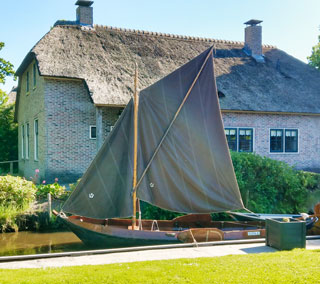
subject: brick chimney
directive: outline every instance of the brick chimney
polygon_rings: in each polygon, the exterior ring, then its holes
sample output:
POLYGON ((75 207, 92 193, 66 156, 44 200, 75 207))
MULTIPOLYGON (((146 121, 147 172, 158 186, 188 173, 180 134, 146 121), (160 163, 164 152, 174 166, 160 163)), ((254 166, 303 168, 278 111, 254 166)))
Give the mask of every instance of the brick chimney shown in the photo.
POLYGON ((78 0, 75 5, 78 5, 78 8, 76 10, 76 20, 78 24, 88 26, 93 26, 93 9, 91 6, 94 2, 95 1, 83 0, 78 0))
POLYGON ((264 62, 264 60, 262 50, 262 25, 258 25, 263 21, 252 19, 248 21, 243 24, 247 25, 245 29, 245 44, 244 49, 247 54, 252 56, 257 62, 264 62))

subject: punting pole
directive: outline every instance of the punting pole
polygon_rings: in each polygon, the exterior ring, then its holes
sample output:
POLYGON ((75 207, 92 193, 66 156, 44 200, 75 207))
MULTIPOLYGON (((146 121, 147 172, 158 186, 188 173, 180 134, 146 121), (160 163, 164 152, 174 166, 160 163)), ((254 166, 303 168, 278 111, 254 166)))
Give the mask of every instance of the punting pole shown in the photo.
POLYGON ((139 98, 137 89, 138 81, 138 68, 136 62, 135 64, 135 68, 134 89, 134 147, 133 168, 133 207, 132 226, 132 230, 135 230, 136 224, 137 201, 136 192, 135 188, 137 184, 137 158, 138 128, 138 114, 139 98))

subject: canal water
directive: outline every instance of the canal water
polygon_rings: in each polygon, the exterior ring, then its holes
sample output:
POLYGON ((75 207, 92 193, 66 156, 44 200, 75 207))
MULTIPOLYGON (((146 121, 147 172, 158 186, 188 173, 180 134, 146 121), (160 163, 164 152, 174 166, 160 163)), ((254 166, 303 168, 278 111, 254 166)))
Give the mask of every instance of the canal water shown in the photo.
POLYGON ((60 252, 66 252, 86 250, 93 249, 85 245, 71 232, 48 232, 44 233, 34 232, 18 232, 16 233, 4 233, 0 234, 0 256, 22 255, 31 254, 53 253, 60 252))

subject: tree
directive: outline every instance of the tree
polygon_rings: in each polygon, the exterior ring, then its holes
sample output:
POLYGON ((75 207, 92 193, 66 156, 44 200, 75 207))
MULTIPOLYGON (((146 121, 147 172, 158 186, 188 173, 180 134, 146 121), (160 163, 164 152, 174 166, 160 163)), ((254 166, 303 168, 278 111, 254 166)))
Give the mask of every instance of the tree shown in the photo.
MULTIPOLYGON (((14 73, 13 65, 8 61, 0 57, 0 84, 4 84, 7 76, 14 76, 15 71, 14 73)), ((7 99, 7 95, 4 91, 0 89, 0 105, 1 105, 5 103, 7 99)), ((0 42, 0 51, 2 50, 5 45, 3 42, 0 42)))
MULTIPOLYGON (((10 105, 0 105, 0 161, 8 161, 17 160, 18 146, 18 129, 17 125, 14 121, 14 104, 10 105)), ((0 171, 1 173, 1 169, 7 171, 10 165, 6 164, 1 166, 0 171)))
MULTIPOLYGON (((17 125, 14 121, 14 105, 6 105, 7 95, 4 91, 0 89, 0 161, 5 161, 16 160, 18 151, 17 134, 17 125)), ((0 85, 5 83, 6 78, 9 76, 14 76, 14 72, 13 65, 9 62, 0 57, 0 85)), ((0 52, 4 46, 4 42, 0 42, 0 52)), ((7 165, 2 165, 0 170, 6 168, 7 165)))
POLYGON ((318 36, 318 44, 312 47, 312 52, 311 56, 307 57, 308 61, 309 64, 317 69, 319 69, 320 71, 320 36, 318 36))

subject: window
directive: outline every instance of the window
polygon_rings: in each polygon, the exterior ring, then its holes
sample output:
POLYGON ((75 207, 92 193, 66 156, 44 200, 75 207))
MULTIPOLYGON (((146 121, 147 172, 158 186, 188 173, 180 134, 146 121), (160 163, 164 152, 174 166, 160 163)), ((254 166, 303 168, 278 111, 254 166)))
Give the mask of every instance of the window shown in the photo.
POLYGON ((241 152, 252 152, 253 150, 253 130, 251 129, 245 129, 239 128, 239 146, 238 151, 241 152))
POLYGON ((274 153, 278 152, 279 153, 297 153, 298 151, 298 130, 296 129, 271 129, 270 132, 270 152, 274 153))
POLYGON ((38 161, 38 152, 39 154, 38 149, 38 119, 35 119, 34 122, 34 160, 37 161, 38 161))
POLYGON ((90 139, 96 139, 96 126, 90 126, 90 131, 89 136, 90 134, 90 139))
POLYGON ((228 144, 230 150, 242 152, 253 152, 253 129, 251 128, 225 128, 225 132, 228 144))
POLYGON ((225 131, 226 136, 228 144, 230 150, 237 151, 237 129, 235 128, 226 128, 225 131))
POLYGON ((25 151, 25 128, 23 124, 21 127, 21 156, 23 160, 25 155, 25 153, 24 155, 25 151))
POLYGON ((298 132, 299 131, 295 130, 286 129, 285 132, 285 152, 298 152, 298 132))
POLYGON ((29 84, 29 70, 26 74, 26 91, 28 95, 30 89, 28 88, 30 87, 29 84))
POLYGON ((281 129, 271 129, 270 132, 270 152, 283 152, 283 130, 281 129))
POLYGON ((36 85, 36 74, 37 68, 35 62, 33 65, 33 87, 37 86, 36 85))
POLYGON ((25 155, 26 159, 29 159, 29 123, 27 123, 26 126, 26 148, 25 155))

